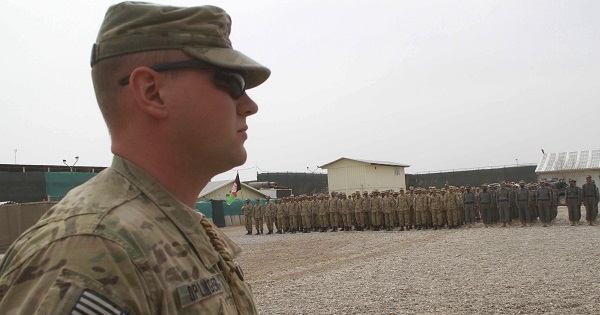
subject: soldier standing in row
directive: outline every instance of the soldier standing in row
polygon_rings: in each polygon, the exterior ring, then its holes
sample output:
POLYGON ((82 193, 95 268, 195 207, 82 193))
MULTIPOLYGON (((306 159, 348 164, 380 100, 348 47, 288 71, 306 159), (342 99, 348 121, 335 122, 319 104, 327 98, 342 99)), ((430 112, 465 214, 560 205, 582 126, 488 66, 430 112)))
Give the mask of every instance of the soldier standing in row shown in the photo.
POLYGON ((436 230, 441 227, 442 220, 441 209, 443 206, 443 202, 442 195, 438 194, 438 193, 437 189, 433 189, 432 194, 429 198, 429 207, 431 211, 433 229, 436 230))
POLYGON ((521 180, 519 183, 519 187, 516 193, 516 199, 518 210, 518 217, 523 227, 529 225, 530 227, 531 218, 529 204, 529 197, 530 199, 529 189, 525 187, 525 182, 521 180))
POLYGON ((534 223, 537 222, 538 216, 537 196, 536 191, 536 184, 532 183, 529 188, 529 201, 528 199, 531 219, 530 223, 534 223))
POLYGON ((331 197, 328 202, 328 205, 330 224, 332 228, 331 232, 337 232, 337 228, 339 225, 337 213, 338 211, 338 202, 339 200, 337 196, 336 192, 331 192, 331 197))
POLYGON ((290 222, 290 227, 291 231, 289 231, 293 234, 297 232, 299 227, 299 225, 297 213, 297 197, 291 197, 287 205, 287 210, 290 222))
POLYGON ((398 220, 400 228, 400 231, 404 231, 405 228, 408 231, 410 229, 409 204, 408 199, 409 197, 401 187, 397 202, 397 208, 398 220))
POLYGON ((565 190, 565 197, 567 205, 568 211, 568 216, 571 226, 579 225, 581 217, 581 205, 583 200, 583 196, 582 189, 576 186, 576 181, 573 179, 569 179, 569 186, 565 190))
POLYGON ((502 223, 502 227, 506 227, 507 222, 510 226, 511 221, 510 214, 510 191, 506 187, 506 183, 502 181, 500 189, 496 192, 496 198, 498 206, 497 206, 499 214, 499 218, 502 223))
POLYGON ((273 217, 277 218, 276 217, 276 213, 272 203, 270 201, 270 197, 266 195, 266 200, 264 204, 262 206, 263 211, 263 215, 268 231, 267 235, 268 234, 272 234, 274 229, 273 226, 274 226, 273 217))
POLYGON ((459 208, 462 202, 459 194, 454 186, 451 186, 446 194, 446 198, 445 202, 447 214, 447 219, 448 229, 458 228, 459 224, 459 208))
POLYGON ((536 192, 536 196, 539 214, 540 220, 542 224, 542 227, 547 227, 550 223, 550 205, 552 198, 552 193, 550 189, 546 185, 546 181, 541 181, 539 187, 536 192))
POLYGON ((426 226, 425 213, 428 203, 426 194, 419 188, 417 188, 415 197, 414 201, 415 219, 415 223, 417 227, 417 230, 425 229, 426 226))
POLYGON ((492 212, 490 211, 492 200, 494 199, 494 195, 487 189, 489 187, 485 184, 481 186, 482 190, 479 194, 479 204, 481 211, 481 217, 485 227, 487 228, 492 222, 492 212))
POLYGON ((583 202, 586 208, 586 220, 589 225, 594 225, 598 214, 598 203, 600 199, 599 193, 595 183, 593 183, 590 174, 586 178, 586 183, 582 186, 583 198, 583 202))
POLYGON ((285 220, 285 212, 286 210, 281 198, 277 198, 279 199, 276 199, 276 222, 277 234, 281 234, 285 233, 285 227, 286 229, 285 220))
POLYGON ((320 199, 319 204, 319 224, 321 228, 320 232, 326 232, 328 228, 329 224, 328 205, 329 205, 326 196, 322 196, 318 199, 320 199))
POLYGON ((242 206, 242 210, 244 214, 245 224, 246 229, 247 231, 246 235, 251 235, 253 230, 252 225, 252 218, 253 212, 252 214, 253 207, 250 203, 250 199, 246 199, 246 203, 242 206))
POLYGON ((382 198, 382 211, 384 219, 384 227, 387 231, 391 231, 393 227, 392 215, 392 211, 394 203, 393 198, 389 196, 391 195, 389 191, 385 191, 384 195, 382 198))
POLYGON ((474 209, 476 200, 475 193, 471 191, 471 186, 467 186, 466 188, 466 192, 463 193, 462 203, 465 210, 465 221, 467 225, 468 229, 469 228, 475 223, 475 213, 474 209))
POLYGON ((362 205, 362 213, 364 225, 362 226, 365 228, 371 228, 371 198, 369 197, 369 193, 366 191, 363 192, 362 205))
POLYGON ((260 204, 260 200, 258 197, 255 201, 255 204, 252 211, 254 216, 254 220, 256 229, 257 230, 256 235, 263 234, 263 210, 261 205, 260 204))
POLYGON ((379 194, 378 190, 374 190, 373 193, 373 197, 371 201, 372 220, 373 228, 374 231, 379 231, 383 223, 382 222, 382 210, 383 212, 382 198, 379 194))
POLYGON ((363 211, 364 202, 360 195, 360 192, 357 191, 356 196, 354 210, 354 217, 356 222, 355 225, 355 230, 362 231, 364 231, 365 224, 364 220, 363 211))

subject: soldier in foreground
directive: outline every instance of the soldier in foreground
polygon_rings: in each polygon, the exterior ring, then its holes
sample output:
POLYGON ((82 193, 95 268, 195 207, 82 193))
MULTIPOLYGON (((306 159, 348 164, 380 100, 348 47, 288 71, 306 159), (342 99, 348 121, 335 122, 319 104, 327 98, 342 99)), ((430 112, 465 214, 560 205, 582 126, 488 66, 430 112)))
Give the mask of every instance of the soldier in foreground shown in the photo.
POLYGON ((245 162, 246 118, 256 113, 259 108, 244 91, 262 84, 270 74, 269 70, 232 48, 229 38, 231 19, 222 9, 211 6, 184 8, 132 2, 125 2, 109 8, 94 45, 91 60, 93 81, 98 103, 109 130, 114 156, 112 166, 72 191, 14 243, 7 253, 0 268, 0 314, 73 314, 82 313, 117 314, 175 314, 182 313, 225 314, 257 314, 251 290, 233 259, 240 253, 241 249, 211 224, 209 220, 195 209, 196 198, 201 190, 212 177, 245 162))

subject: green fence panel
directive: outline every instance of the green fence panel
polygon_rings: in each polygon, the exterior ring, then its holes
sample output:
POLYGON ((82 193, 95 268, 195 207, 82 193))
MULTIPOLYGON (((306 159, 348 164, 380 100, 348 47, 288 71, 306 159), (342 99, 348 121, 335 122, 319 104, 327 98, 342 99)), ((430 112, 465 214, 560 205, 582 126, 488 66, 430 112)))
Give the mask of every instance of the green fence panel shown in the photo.
POLYGON ((44 173, 45 177, 46 187, 46 194, 52 199, 49 201, 59 201, 72 189, 84 183, 96 175, 96 173, 89 173, 67 172, 48 172, 44 173))
POLYGON ((207 218, 211 218, 212 220, 212 206, 210 202, 202 201, 196 203, 196 209, 206 216, 207 218))
POLYGON ((242 207, 245 202, 239 199, 235 199, 230 206, 224 201, 223 202, 223 207, 225 212, 225 216, 242 215, 243 215, 242 207))

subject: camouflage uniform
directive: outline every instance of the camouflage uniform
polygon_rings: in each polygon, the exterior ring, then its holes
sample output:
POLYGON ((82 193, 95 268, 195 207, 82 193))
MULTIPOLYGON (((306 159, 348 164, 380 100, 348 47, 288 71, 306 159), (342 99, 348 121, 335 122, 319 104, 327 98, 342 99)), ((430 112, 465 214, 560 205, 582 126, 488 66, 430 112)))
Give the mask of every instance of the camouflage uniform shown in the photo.
POLYGON ((339 211, 338 207, 339 201, 338 197, 333 193, 332 192, 332 196, 328 201, 328 208, 329 212, 330 224, 332 228, 332 231, 337 231, 337 228, 339 225, 338 217, 337 212, 339 211))
POLYGON ((494 200, 494 195, 489 190, 485 189, 480 192, 478 196, 478 203, 480 207, 481 213, 481 218, 483 222, 485 227, 488 227, 492 222, 492 213, 490 210, 491 205, 493 198, 494 200))
MULTIPOLYGON (((454 228, 458 226, 460 218, 459 217, 459 208, 462 203, 459 193, 458 194, 453 187, 446 195, 447 218, 448 224, 448 228, 454 228)), ((473 205, 471 202, 470 207, 471 213, 473 213, 472 209, 473 205)), ((472 193, 470 193, 473 198, 474 202, 474 197, 472 193)))
POLYGON ((392 217, 394 205, 394 200, 389 194, 389 192, 386 192, 383 197, 382 200, 382 209, 384 220, 383 224, 384 222, 385 227, 388 231, 392 230, 393 226, 393 221, 392 217))
POLYGON ((301 212, 302 228, 303 232, 308 233, 310 228, 311 228, 311 224, 312 206, 311 201, 306 198, 302 198, 305 199, 301 201, 300 206, 301 212))
POLYGON ((354 201, 355 206, 354 207, 354 215, 356 223, 355 224, 355 229, 363 232, 365 224, 363 214, 363 201, 359 193, 356 194, 356 198, 354 201))
POLYGON ((581 209, 580 207, 583 201, 582 189, 576 186, 574 180, 569 180, 570 186, 565 188, 565 197, 568 209, 568 218, 572 225, 579 224, 581 217, 581 209))
POLYGON ((418 189, 414 201, 415 219, 415 223, 417 227, 418 231, 426 225, 425 213, 428 205, 428 200, 427 195, 419 190, 418 189))
POLYGON ((283 234, 286 228, 285 219, 285 214, 286 208, 285 210, 285 205, 283 204, 281 199, 276 200, 276 212, 277 222, 276 226, 278 235, 279 234, 283 234))
POLYGON ((469 187, 468 187, 466 192, 465 192, 461 195, 463 196, 461 202, 463 205, 464 210, 465 208, 465 221, 468 227, 471 227, 471 224, 474 224, 476 215, 475 214, 475 210, 476 196, 474 192, 473 193, 469 187))
POLYGON ((444 205, 443 204, 443 196, 437 193, 437 191, 433 191, 435 192, 429 197, 429 203, 433 222, 434 230, 437 230, 442 225, 443 221, 442 213, 441 210, 444 205))
POLYGON ((586 179, 590 178, 590 183, 587 182, 582 186, 583 200, 586 210, 586 220, 589 225, 593 225, 597 218, 598 212, 598 204, 600 197, 596 184, 591 182, 591 176, 587 176, 586 179))
POLYGON ((362 211, 364 226, 364 228, 371 228, 371 199, 368 194, 369 193, 365 191, 363 194, 363 198, 361 199, 362 203, 362 211))
POLYGON ((373 230, 378 231, 380 230, 382 223, 382 213, 383 201, 381 196, 377 194, 375 194, 371 200, 371 204, 372 220, 373 230))
POLYGON ((524 227, 531 222, 530 210, 528 206, 529 204, 529 189, 524 186, 524 182, 521 182, 519 188, 516 193, 516 199, 518 210, 518 214, 519 220, 524 227))
POLYGON ((500 222, 502 222, 504 228, 508 222, 510 224, 511 219, 510 208, 510 189, 506 188, 504 182, 501 187, 496 193, 496 199, 500 222))
POLYGON ((409 195, 405 194, 403 189, 398 197, 397 206, 397 212, 400 229, 402 232, 405 228, 408 230, 411 223, 410 222, 409 199, 409 195))
POLYGON ((277 218, 276 217, 276 211, 273 204, 270 202, 270 198, 268 197, 267 197, 265 202, 262 206, 262 211, 268 232, 267 234, 272 234, 274 229, 273 226, 274 226, 274 222, 273 217, 277 218))
POLYGON ((228 273, 232 261, 215 250, 209 235, 217 236, 223 246, 222 252, 234 257, 241 252, 240 248, 211 224, 202 214, 178 201, 153 178, 135 165, 119 157, 114 157, 112 166, 67 194, 63 200, 44 215, 37 224, 22 235, 8 250, 0 268, 0 309, 2 314, 67 314, 86 303, 103 303, 120 312, 134 314, 237 314, 235 301, 240 302, 239 309, 246 314, 257 314, 250 287, 244 282, 241 271, 237 267, 233 273, 228 273), (238 288, 232 288, 226 279, 229 275, 238 288))
POLYGON ((321 228, 321 231, 325 232, 327 229, 329 225, 328 214, 328 200, 324 198, 321 198, 319 202, 319 224, 321 228))
POLYGON ((248 233, 246 234, 252 234, 252 218, 253 212, 252 214, 253 206, 249 203, 249 199, 248 199, 246 204, 243 205, 242 208, 244 214, 245 222, 245 226, 248 233))
POLYGON ((256 235, 261 234, 263 233, 264 225, 264 220, 263 222, 264 214, 264 210, 262 206, 260 204, 259 199, 256 199, 255 204, 253 207, 253 213, 256 230, 257 230, 256 235))

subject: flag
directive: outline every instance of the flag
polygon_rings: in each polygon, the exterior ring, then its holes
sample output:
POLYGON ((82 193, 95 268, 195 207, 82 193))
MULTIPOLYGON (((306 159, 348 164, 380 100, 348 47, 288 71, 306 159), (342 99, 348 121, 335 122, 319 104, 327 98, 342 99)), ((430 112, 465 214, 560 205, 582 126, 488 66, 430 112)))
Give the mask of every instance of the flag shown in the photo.
POLYGON ((232 187, 231 192, 229 196, 227 201, 227 205, 231 205, 237 196, 237 192, 241 190, 241 184, 239 178, 239 172, 236 176, 235 180, 232 187))

